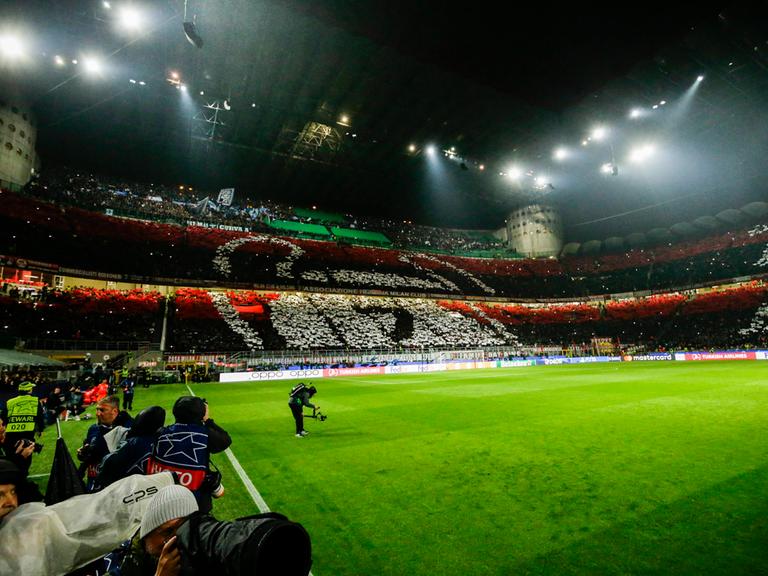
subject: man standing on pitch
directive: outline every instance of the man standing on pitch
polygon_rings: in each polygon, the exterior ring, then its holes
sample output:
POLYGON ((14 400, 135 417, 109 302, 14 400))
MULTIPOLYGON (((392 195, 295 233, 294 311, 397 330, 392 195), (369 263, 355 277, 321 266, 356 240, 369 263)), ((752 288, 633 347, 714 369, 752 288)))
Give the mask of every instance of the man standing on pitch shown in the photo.
POLYGON ((289 394, 289 400, 288 404, 290 408, 295 421, 296 429, 296 438, 302 438, 308 434, 303 427, 303 407, 311 408, 314 410, 318 410, 320 406, 316 406, 309 401, 315 395, 317 391, 313 385, 308 387, 300 383, 293 388, 289 394))

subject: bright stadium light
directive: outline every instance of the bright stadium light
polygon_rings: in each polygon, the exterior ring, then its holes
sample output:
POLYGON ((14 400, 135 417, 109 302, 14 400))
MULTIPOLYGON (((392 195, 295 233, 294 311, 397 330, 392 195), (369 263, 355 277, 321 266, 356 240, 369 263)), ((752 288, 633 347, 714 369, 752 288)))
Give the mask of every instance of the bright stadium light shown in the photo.
POLYGON ((604 174, 609 174, 613 171, 613 167, 612 163, 605 163, 600 167, 600 172, 604 174))
POLYGON ((180 83, 179 88, 182 92, 187 92, 187 86, 183 84, 181 84, 180 83))
POLYGON ((118 21, 121 28, 131 32, 136 32, 140 30, 144 23, 144 16, 136 7, 129 5, 121 6, 118 11, 118 21))
POLYGON ((97 58, 92 56, 88 56, 83 58, 83 65, 85 70, 88 74, 92 76, 96 76, 100 75, 103 71, 103 65, 101 61, 97 58))
POLYGON ((106 9, 108 10, 112 7, 110 2, 106 0, 105 0, 102 2, 102 6, 106 9))
POLYGON ((654 155, 655 151, 655 146, 651 144, 645 144, 634 149, 630 152, 629 157, 630 162, 637 163, 641 163, 649 158, 654 155))
POLYGON ((698 82, 700 82, 704 80, 704 76, 703 75, 699 75, 696 80, 698 82))
POLYGON ((65 66, 66 63, 63 57, 59 55, 55 55, 54 57, 54 61, 55 65, 61 67, 65 66))
POLYGON ((25 52, 24 45, 20 38, 13 34, 2 34, 0 37, 0 53, 4 59, 13 61, 22 58, 25 52))
POLYGON ((667 104, 666 100, 661 100, 659 103, 660 106, 663 106, 667 104))
POLYGON ((592 139, 599 141, 603 139, 607 136, 607 128, 602 126, 598 126, 593 129, 591 135, 592 139))
POLYGON ((652 109, 656 110, 659 107, 658 104, 654 104, 652 107, 652 109))
POLYGON ((635 108, 630 111, 629 116, 630 118, 634 119, 639 118, 642 114, 642 110, 639 108, 635 108))
POLYGON ((416 152, 417 147, 416 146, 415 144, 410 144, 408 147, 408 151, 412 153, 416 152))
POLYGON ((587 146, 589 143, 590 142, 586 139, 584 139, 583 141, 582 139, 581 145, 583 146, 587 146))
POLYGON ((508 169, 506 174, 509 178, 517 180, 517 179, 521 178, 523 174, 523 170, 517 166, 513 166, 508 169))
POLYGON ((553 153, 553 155, 554 159, 558 160, 562 160, 566 159, 569 155, 569 151, 565 148, 564 147, 560 147, 556 149, 555 149, 553 153))
POLYGON ((485 170, 485 166, 484 164, 480 164, 478 168, 479 168, 480 171, 484 171, 485 170))
POLYGON ((426 148, 426 153, 430 156, 435 156, 437 151, 436 146, 432 144, 429 144, 426 148))

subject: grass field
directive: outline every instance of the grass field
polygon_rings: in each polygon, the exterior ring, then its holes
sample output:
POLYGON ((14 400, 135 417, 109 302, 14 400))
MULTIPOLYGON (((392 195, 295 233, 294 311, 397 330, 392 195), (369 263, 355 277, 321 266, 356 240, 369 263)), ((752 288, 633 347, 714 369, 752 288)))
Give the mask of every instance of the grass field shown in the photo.
MULTIPOLYGON (((195 392, 209 400, 212 417, 232 434, 234 453, 270 507, 305 525, 313 539, 315 576, 591 574, 768 574, 768 363, 753 362, 657 363, 541 367, 414 375, 343 378, 317 381, 317 402, 328 416, 327 422, 308 421, 309 438, 295 439, 286 397, 292 382, 193 385, 195 392)), ((258 511, 223 454, 215 460, 223 471, 227 495, 215 503, 215 515, 227 519, 258 511)), ((169 408, 177 396, 187 393, 183 384, 136 390, 136 409, 156 403, 169 408)), ((91 421, 62 424, 70 449, 74 452, 91 421)), ((53 429, 46 431, 46 449, 33 464, 32 474, 47 473, 54 442, 53 429)))

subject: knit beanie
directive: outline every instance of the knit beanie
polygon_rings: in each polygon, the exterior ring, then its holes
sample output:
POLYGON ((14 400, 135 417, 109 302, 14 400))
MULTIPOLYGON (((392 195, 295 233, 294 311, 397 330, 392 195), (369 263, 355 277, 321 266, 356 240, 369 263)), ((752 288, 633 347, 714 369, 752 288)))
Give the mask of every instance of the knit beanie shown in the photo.
POLYGON ((160 489, 149 504, 143 516, 140 527, 140 539, 143 539, 158 527, 173 519, 184 518, 198 511, 199 508, 194 494, 188 489, 179 485, 171 485, 160 489))
POLYGON ((0 459, 0 485, 6 485, 10 484, 18 486, 23 480, 23 475, 18 467, 10 461, 5 459, 0 459))
POLYGON ((174 404, 172 412, 177 423, 188 424, 202 424, 202 420, 205 414, 206 404, 203 398, 192 396, 181 396, 174 404))

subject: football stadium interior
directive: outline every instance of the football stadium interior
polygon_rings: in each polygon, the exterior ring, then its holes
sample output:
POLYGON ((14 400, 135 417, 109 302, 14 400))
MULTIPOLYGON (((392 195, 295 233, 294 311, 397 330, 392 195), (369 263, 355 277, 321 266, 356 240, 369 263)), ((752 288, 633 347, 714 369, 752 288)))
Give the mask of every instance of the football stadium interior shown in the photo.
POLYGON ((458 7, 436 2, 299 0, 11 0, 0 6, 0 501, 0 574, 247 574, 261 575, 768 574, 768 347, 768 10, 758 3, 725 1, 637 12, 561 5, 458 7), (194 511, 170 516, 167 497, 136 485, 172 473, 169 483, 193 494, 194 511), (227 527, 214 545, 190 544, 213 521, 227 527), (117 493, 114 522, 85 512, 117 493), (119 474, 112 467, 141 444, 145 452, 119 474), (35 513, 61 518, 30 535, 35 513), (85 511, 70 529, 67 505, 85 511), (165 409, 164 420, 148 425, 153 407, 165 409), (152 538, 175 523, 155 552, 152 538))

